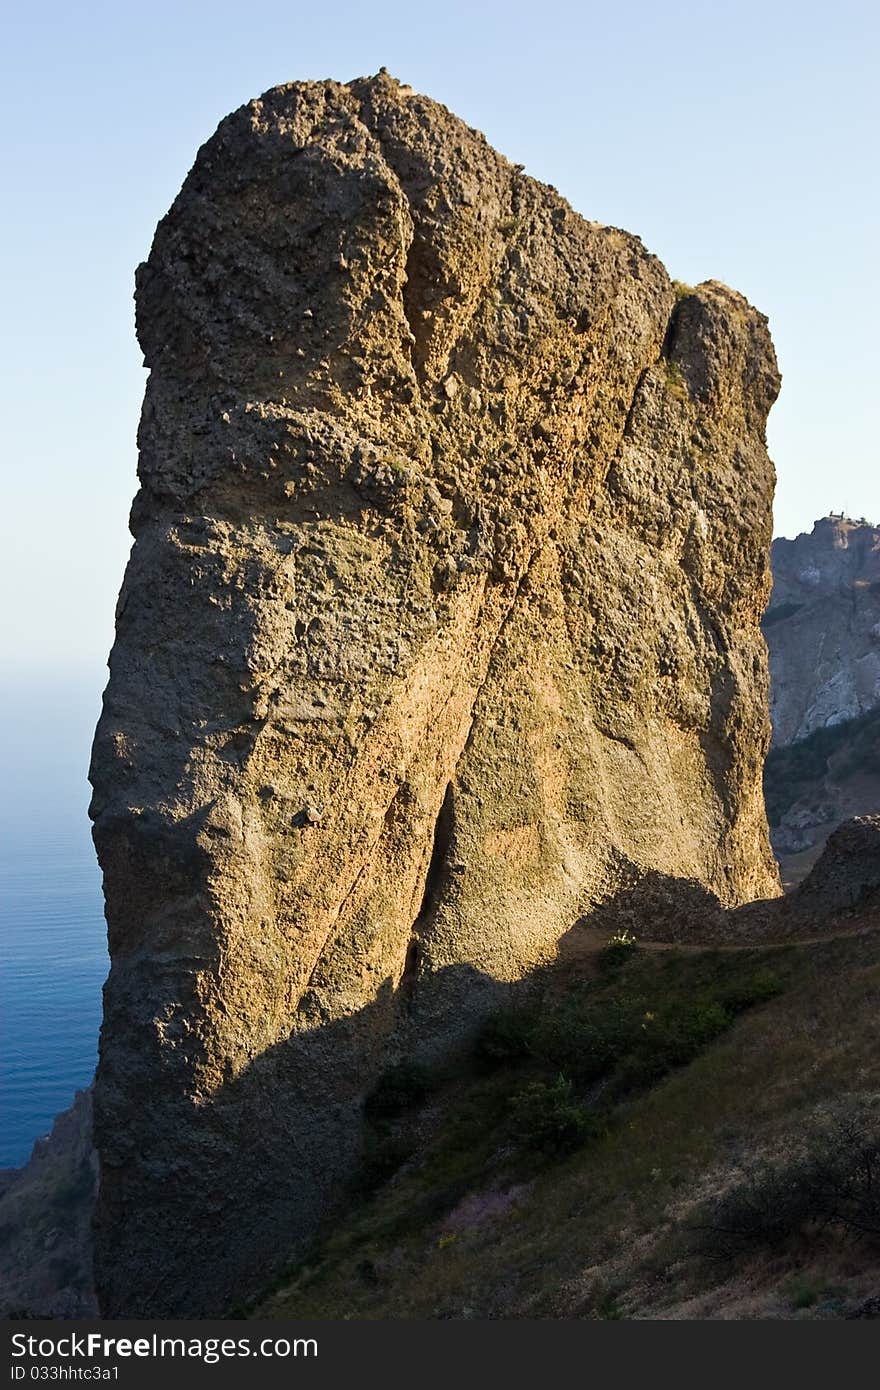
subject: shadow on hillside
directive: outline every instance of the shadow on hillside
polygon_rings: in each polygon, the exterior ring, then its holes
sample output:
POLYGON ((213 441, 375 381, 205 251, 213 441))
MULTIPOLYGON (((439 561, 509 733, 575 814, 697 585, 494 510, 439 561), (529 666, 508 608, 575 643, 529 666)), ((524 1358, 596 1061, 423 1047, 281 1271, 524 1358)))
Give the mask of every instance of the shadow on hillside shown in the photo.
POLYGON ((546 988, 560 969, 589 968, 581 958, 624 927, 642 940, 714 943, 771 939, 803 921, 870 898, 880 886, 880 820, 843 827, 799 895, 725 912, 701 885, 651 873, 574 925, 561 939, 556 960, 515 984, 504 984, 467 965, 451 966, 395 987, 386 979, 371 1004, 358 1012, 290 1035, 259 1055, 206 1100, 191 1102, 174 1086, 146 1096, 123 1163, 104 1162, 96 1241, 98 1295, 106 1316, 215 1316, 267 1286, 281 1266, 305 1252, 320 1221, 340 1208, 363 1155, 365 1099, 387 1067, 403 1059, 429 1062, 467 1052, 489 1013, 546 988))

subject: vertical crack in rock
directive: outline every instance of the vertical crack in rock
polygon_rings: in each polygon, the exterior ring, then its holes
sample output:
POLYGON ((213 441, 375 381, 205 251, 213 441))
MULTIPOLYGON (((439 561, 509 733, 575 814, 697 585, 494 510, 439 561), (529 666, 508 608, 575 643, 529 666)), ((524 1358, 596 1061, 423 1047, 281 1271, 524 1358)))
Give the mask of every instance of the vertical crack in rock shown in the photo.
POLYGON ((434 828, 431 850, 420 908, 412 928, 412 934, 407 948, 399 991, 406 1005, 411 1006, 423 955, 422 940, 428 932, 440 906, 441 896, 448 880, 450 851, 454 832, 454 789, 451 781, 447 786, 434 828))
POLYGON ((727 905, 779 891, 761 802, 760 767, 769 736, 761 613, 766 600, 773 474, 763 430, 779 381, 765 320, 735 292, 709 281, 678 302, 664 267, 632 235, 583 220, 553 190, 526 177, 448 111, 383 74, 356 83, 287 83, 232 113, 203 147, 137 274, 137 331, 150 373, 138 436, 140 490, 131 511, 135 542, 120 597, 110 676, 92 758, 94 837, 104 877, 111 958, 94 1103, 101 1178, 96 1217, 95 1283, 105 1316, 215 1316, 249 1295, 306 1246, 360 1159, 362 1101, 392 1057, 439 1058, 467 1042, 512 986, 553 955, 569 926, 640 873, 696 881, 727 905))
POLYGON ((431 335, 430 314, 427 307, 431 285, 436 282, 438 270, 436 258, 432 256, 431 248, 415 229, 407 257, 405 272, 406 278, 403 290, 403 309, 412 337, 412 361, 417 380, 423 389, 426 384, 426 365, 428 358, 428 347, 431 335))
POLYGON ((422 902, 414 930, 424 930, 430 923, 438 907, 445 879, 454 829, 454 790, 451 781, 447 786, 434 829, 431 855, 427 872, 422 902))

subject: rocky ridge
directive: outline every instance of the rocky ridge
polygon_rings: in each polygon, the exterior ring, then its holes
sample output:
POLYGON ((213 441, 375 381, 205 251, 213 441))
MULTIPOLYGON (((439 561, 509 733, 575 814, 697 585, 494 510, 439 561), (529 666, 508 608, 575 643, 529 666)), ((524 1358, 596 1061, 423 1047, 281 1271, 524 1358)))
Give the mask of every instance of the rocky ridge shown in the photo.
POLYGON ((92 1088, 77 1092, 71 1107, 57 1116, 50 1134, 35 1141, 30 1161, 20 1168, 0 1170, 0 1316, 52 1319, 96 1317, 97 1305, 93 1287, 91 1225, 99 1170, 92 1142, 92 1088))
POLYGON ((877 735, 880 724, 880 527, 834 515, 816 521, 812 533, 772 542, 773 590, 763 626, 769 649, 773 743, 765 771, 765 788, 772 843, 779 858, 784 881, 796 882, 808 871, 834 827, 855 816, 880 813, 880 758, 877 735))
POLYGON ((508 989, 551 958, 570 925, 644 871, 699 883, 727 906, 778 892, 760 786, 768 735, 766 658, 758 622, 767 597, 772 476, 763 427, 780 382, 764 318, 719 283, 679 288, 634 236, 584 220, 552 189, 531 180, 449 112, 384 75, 352 83, 295 83, 274 89, 227 117, 199 154, 137 277, 137 330, 150 373, 139 434, 141 487, 131 512, 135 543, 118 604, 116 639, 92 763, 94 835, 104 875, 111 960, 95 1094, 95 1132, 101 1167, 94 1268, 103 1313, 147 1316, 211 1314, 264 1283, 273 1261, 308 1239, 359 1162, 363 1097, 395 1058, 444 1056, 468 1038, 508 989))
POLYGON ((787 746, 820 730, 861 716, 880 705, 880 528, 840 515, 832 515, 816 520, 812 532, 773 540, 771 554, 773 586, 763 625, 768 644, 771 675, 771 714, 774 746, 787 746))

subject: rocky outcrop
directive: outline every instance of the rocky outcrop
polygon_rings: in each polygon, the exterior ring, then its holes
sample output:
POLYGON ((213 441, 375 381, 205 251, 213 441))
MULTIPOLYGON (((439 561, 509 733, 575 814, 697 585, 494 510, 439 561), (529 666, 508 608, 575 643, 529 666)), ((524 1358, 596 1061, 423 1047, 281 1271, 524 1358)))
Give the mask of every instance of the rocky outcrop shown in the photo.
POLYGON ((576 931, 605 943, 613 935, 625 933, 640 943, 680 944, 693 947, 759 945, 780 942, 813 942, 838 932, 852 932, 854 916, 861 919, 866 929, 876 922, 876 910, 880 904, 880 815, 853 818, 840 825, 816 853, 811 868, 786 896, 757 900, 725 909, 711 891, 698 882, 670 878, 653 871, 642 874, 576 924, 576 931))
POLYGON ((102 1173, 97 1219, 96 1279, 104 1313, 153 1315, 214 1313, 256 1286, 309 1236, 359 1159, 363 1098, 390 1061, 442 1053, 468 1037, 503 991, 550 957, 572 922, 646 870, 697 881, 727 905, 778 891, 759 778, 768 741, 766 661, 758 620, 767 597, 772 477, 763 425, 780 383, 764 318, 717 282, 678 290, 634 236, 580 219, 554 190, 525 177, 454 116, 383 74, 367 81, 280 86, 232 114, 203 148, 137 276, 137 328, 150 374, 139 435, 141 488, 131 513, 135 544, 120 596, 109 686, 92 756, 94 835, 104 873, 111 957, 96 1094, 96 1133, 102 1173))
POLYGON ((858 920, 866 930, 876 924, 880 895, 880 815, 851 818, 836 828, 816 850, 811 868, 780 900, 749 903, 730 914, 721 914, 721 929, 730 937, 732 931, 738 942, 765 943, 772 940, 818 940, 834 932, 853 930, 853 921, 858 920))
POLYGON ((97 1161, 92 1144, 92 1088, 76 1093, 73 1105, 56 1117, 50 1134, 35 1141, 30 1161, 20 1168, 0 1171, 0 1317, 47 1319, 95 1317, 98 1310, 93 1287, 91 1227, 97 1181, 97 1161))
POLYGON ((797 890, 785 899, 784 910, 823 921, 855 908, 876 902, 880 885, 880 815, 854 817, 838 827, 828 840, 815 868, 797 890))
POLYGON ((811 533, 772 541, 773 588, 763 625, 770 654, 773 746, 792 744, 821 729, 857 718, 880 705, 880 527, 833 514, 816 521, 811 533))

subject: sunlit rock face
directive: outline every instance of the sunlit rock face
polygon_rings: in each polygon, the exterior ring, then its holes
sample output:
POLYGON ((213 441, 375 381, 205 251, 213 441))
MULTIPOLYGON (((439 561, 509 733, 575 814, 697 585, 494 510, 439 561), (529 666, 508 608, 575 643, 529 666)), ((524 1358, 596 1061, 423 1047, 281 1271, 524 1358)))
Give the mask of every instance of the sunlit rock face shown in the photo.
POLYGON ((777 892, 759 780, 768 739, 766 655, 758 624, 767 596, 773 474, 763 430, 779 381, 765 320, 738 295, 713 281, 683 293, 636 237, 586 221, 446 110, 382 74, 366 81, 286 84, 232 113, 202 149, 137 276, 137 328, 150 374, 139 435, 141 487, 131 515, 135 544, 121 594, 109 684, 92 760, 94 834, 104 874, 111 957, 95 1103, 101 1170, 95 1274, 104 1313, 152 1316, 219 1313, 258 1287, 307 1240, 359 1162, 362 1100, 384 1068, 402 1056, 437 1057, 466 1042, 504 992, 550 958, 570 925, 646 870, 700 882, 727 904, 777 892))

